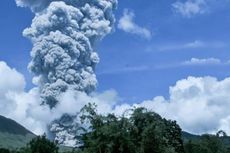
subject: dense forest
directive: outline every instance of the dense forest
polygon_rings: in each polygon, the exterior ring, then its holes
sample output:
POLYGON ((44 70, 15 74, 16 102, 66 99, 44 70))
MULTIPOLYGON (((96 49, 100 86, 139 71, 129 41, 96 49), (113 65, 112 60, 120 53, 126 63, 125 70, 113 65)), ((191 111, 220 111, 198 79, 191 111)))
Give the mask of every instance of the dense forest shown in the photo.
MULTIPOLYGON (((79 138, 82 142, 82 146, 78 148, 73 148, 72 151, 65 153, 230 153, 230 147, 222 140, 227 135, 222 131, 214 135, 202 135, 199 139, 183 140, 182 137, 182 131, 175 121, 167 120, 155 113, 142 108, 136 108, 122 116, 118 117, 113 114, 101 115, 97 113, 94 105, 89 104, 81 110, 85 113, 81 116, 82 122, 86 121, 90 123, 90 130, 82 134, 79 138)), ((61 152, 56 142, 52 142, 47 139, 45 135, 41 136, 38 136, 28 143, 26 147, 16 150, 0 149, 0 153, 56 153, 61 152)))

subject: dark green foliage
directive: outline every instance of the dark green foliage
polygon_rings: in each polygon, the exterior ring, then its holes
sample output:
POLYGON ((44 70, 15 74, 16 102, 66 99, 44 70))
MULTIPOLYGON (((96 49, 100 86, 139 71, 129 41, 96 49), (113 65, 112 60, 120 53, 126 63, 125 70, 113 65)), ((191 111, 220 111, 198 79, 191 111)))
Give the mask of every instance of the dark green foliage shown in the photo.
POLYGON ((184 132, 182 133, 180 128, 175 121, 166 120, 157 114, 149 111, 143 108, 139 108, 132 110, 128 110, 123 116, 119 117, 112 114, 105 115, 101 115, 96 112, 96 105, 89 104, 83 108, 81 112, 82 116, 81 115, 82 122, 90 126, 90 128, 85 129, 85 133, 80 138, 84 145, 80 148, 74 148, 71 152, 71 148, 65 149, 63 148, 59 150, 57 144, 46 139, 45 135, 36 137, 29 142, 26 147, 15 151, 4 149, 0 149, 0 153, 56 153, 60 152, 71 153, 230 153, 230 139, 223 130, 214 135, 208 135, 196 136, 184 132), (182 136, 184 141, 184 146, 182 140, 182 136))
POLYGON ((4 148, 0 148, 0 153, 11 153, 10 150, 4 148))
POLYGON ((138 108, 132 111, 130 118, 123 116, 119 118, 112 114, 107 115, 105 116, 97 114, 95 111, 94 105, 89 104, 82 111, 86 113, 82 117, 83 121, 84 120, 90 121, 91 125, 91 131, 83 135, 84 149, 85 153, 184 153, 183 144, 181 137, 181 130, 179 126, 175 122, 166 120, 162 118, 156 113, 150 112, 143 108, 138 108))
POLYGON ((29 142, 25 148, 22 148, 16 151, 10 150, 4 148, 0 149, 0 153, 58 153, 58 148, 56 144, 57 143, 52 142, 47 139, 45 135, 41 136, 39 136, 33 139, 29 142))
POLYGON ((26 148, 22 149, 21 152, 22 153, 58 153, 58 149, 57 144, 48 140, 44 134, 43 136, 39 136, 35 138, 30 142, 29 143, 26 148))
MULTIPOLYGON (((202 135, 200 139, 192 140, 189 141, 185 143, 184 148, 185 146, 186 153, 230 153, 230 152, 229 148, 225 145, 224 144, 222 140, 223 137, 219 137, 218 133, 217 135, 202 135)), ((224 136, 226 136, 225 134, 224 136)))
POLYGON ((160 117, 159 115, 153 112, 150 112, 143 108, 139 108, 134 110, 133 114, 131 116, 131 124, 132 122, 135 129, 133 135, 137 138, 136 140, 136 144, 140 143, 141 141, 141 146, 138 148, 141 148, 141 152, 147 153, 150 152, 155 153, 168 152, 183 153, 184 151, 183 147, 183 143, 181 139, 181 130, 179 126, 173 121, 169 121, 160 117))

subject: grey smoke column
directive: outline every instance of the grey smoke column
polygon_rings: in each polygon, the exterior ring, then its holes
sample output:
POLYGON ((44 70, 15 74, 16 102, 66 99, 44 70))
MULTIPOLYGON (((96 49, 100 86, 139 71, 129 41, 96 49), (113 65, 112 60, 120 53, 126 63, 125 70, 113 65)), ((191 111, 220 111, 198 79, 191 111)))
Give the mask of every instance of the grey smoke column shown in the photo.
POLYGON ((114 22, 113 10, 116 8, 117 0, 16 0, 16 2, 19 6, 26 7, 30 7, 35 14, 31 27, 24 30, 23 35, 31 40, 33 44, 33 48, 31 54, 32 60, 29 65, 29 70, 35 75, 34 82, 39 86, 43 103, 49 105, 50 108, 54 108, 58 101, 58 96, 68 90, 82 91, 88 94, 95 90, 97 83, 95 72, 95 67, 99 60, 98 54, 96 53, 95 44, 112 30, 114 22))

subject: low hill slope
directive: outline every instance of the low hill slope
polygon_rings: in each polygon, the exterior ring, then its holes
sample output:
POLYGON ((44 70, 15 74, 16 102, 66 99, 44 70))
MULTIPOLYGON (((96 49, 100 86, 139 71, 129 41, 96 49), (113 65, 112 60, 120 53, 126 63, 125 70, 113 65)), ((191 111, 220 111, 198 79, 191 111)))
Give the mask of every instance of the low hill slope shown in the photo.
POLYGON ((31 139, 35 137, 35 134, 34 134, 16 122, 15 121, 2 116, 0 116, 0 148, 5 148, 14 149, 24 147, 31 139))
MULTIPOLYGON (((184 142, 188 142, 189 140, 194 141, 198 141, 202 139, 202 136, 201 135, 197 135, 191 134, 187 132, 182 132, 182 138, 184 142)), ((223 143, 224 145, 229 146, 230 146, 230 136, 223 136, 225 137, 220 137, 220 139, 223 143)))

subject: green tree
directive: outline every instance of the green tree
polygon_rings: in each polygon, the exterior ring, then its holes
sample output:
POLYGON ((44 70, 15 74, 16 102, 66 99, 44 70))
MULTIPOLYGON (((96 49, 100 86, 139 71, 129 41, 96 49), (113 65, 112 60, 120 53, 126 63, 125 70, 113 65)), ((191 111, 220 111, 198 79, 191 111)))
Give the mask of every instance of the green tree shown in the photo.
POLYGON ((194 140, 193 141, 191 140, 186 143, 185 143, 184 147, 186 151, 186 153, 229 153, 229 151, 227 147, 226 147, 222 141, 222 135, 220 138, 218 134, 216 135, 210 135, 204 134, 206 135, 202 135, 200 139, 194 140))
POLYGON ((84 121, 90 122, 90 131, 83 135, 84 149, 85 153, 184 153, 183 144, 181 138, 181 130, 175 122, 166 120, 162 118, 157 114, 153 112, 148 111, 143 108, 138 108, 131 111, 130 117, 125 117, 125 115, 118 117, 113 114, 103 115, 98 114, 95 110, 96 106, 91 104, 89 104, 82 109, 83 114, 81 118, 84 121))
POLYGON ((10 153, 10 150, 4 148, 0 148, 0 153, 10 153))
POLYGON ((21 152, 22 153, 58 153, 58 148, 57 144, 48 140, 44 134, 43 136, 39 136, 33 139, 28 143, 27 147, 22 149, 21 152))
POLYGON ((133 109, 133 114, 132 114, 130 119, 133 124, 135 131, 133 131, 132 136, 136 137, 136 144, 137 144, 141 143, 140 148, 143 153, 160 153, 165 152, 163 153, 169 152, 182 153, 184 152, 183 143, 181 137, 181 131, 180 127, 176 124, 176 122, 164 119, 159 115, 153 112, 147 111, 146 109, 142 108, 138 108, 134 110, 133 109))
POLYGON ((90 104, 89 106, 85 106, 83 110, 86 114, 85 113, 82 117, 83 120, 89 120, 91 125, 90 130, 91 128, 91 132, 84 134, 83 139, 85 151, 86 152, 93 153, 91 152, 98 153, 134 153, 135 151, 135 145, 131 142, 129 134, 130 128, 129 130, 130 124, 126 118, 122 117, 119 120, 115 115, 111 114, 104 116, 97 114, 95 110, 95 106, 90 104))

